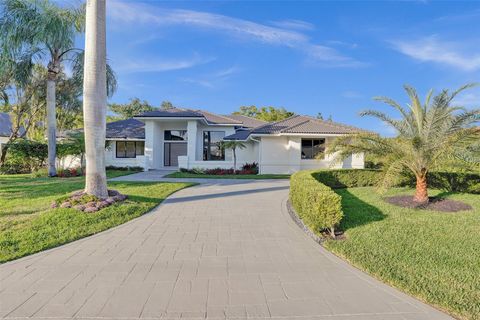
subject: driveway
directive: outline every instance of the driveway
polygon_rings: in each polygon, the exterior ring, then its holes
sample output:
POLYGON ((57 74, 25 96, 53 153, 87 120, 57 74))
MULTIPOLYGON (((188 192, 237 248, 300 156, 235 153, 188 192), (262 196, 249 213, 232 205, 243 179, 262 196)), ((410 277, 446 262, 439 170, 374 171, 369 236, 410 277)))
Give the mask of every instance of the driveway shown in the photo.
POLYGON ((85 239, 0 266, 0 317, 8 318, 103 319, 309 319, 393 319, 451 319, 444 314, 371 278, 332 255, 305 235, 290 219, 285 206, 288 194, 288 180, 270 181, 213 181, 177 192, 151 213, 116 228, 85 239))

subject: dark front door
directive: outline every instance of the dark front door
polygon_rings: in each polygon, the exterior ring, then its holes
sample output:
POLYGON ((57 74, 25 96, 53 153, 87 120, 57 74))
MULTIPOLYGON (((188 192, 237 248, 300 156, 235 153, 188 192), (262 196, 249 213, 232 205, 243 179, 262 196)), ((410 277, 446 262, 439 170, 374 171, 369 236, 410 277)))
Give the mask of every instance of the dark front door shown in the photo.
POLYGON ((169 143, 164 143, 164 166, 169 166, 178 167, 178 156, 186 156, 187 154, 187 143, 171 143, 167 142, 169 143))

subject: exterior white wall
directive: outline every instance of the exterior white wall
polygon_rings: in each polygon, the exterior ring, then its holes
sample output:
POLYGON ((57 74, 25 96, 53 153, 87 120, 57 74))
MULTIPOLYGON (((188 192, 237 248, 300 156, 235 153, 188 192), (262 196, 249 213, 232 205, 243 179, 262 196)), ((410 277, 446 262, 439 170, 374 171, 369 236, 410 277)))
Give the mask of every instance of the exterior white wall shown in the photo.
MULTIPOLYGON (((363 154, 356 154, 342 162, 335 162, 335 155, 326 155, 324 159, 301 159, 301 141, 302 137, 296 136, 277 136, 275 137, 261 137, 260 154, 260 173, 265 174, 271 174, 275 173, 284 174, 289 174, 301 170, 325 169, 334 168, 364 168, 364 159, 363 154)), ((325 138, 327 147, 334 137, 326 137, 318 136, 317 138, 325 138)), ((306 137, 306 139, 316 138, 310 136, 306 137)))
POLYGON ((105 151, 105 162, 106 166, 129 167, 140 167, 145 168, 145 156, 137 156, 134 158, 116 158, 116 141, 110 141, 109 147, 105 151))

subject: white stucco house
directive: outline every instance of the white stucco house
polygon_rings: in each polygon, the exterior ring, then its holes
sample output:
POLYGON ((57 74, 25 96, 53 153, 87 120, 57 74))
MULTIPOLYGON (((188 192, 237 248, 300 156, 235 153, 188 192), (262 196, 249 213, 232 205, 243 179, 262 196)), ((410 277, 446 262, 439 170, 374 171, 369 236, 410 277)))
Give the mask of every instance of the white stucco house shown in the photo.
POLYGON ((364 168, 363 154, 356 155, 342 162, 335 161, 334 157, 325 155, 325 146, 338 136, 352 134, 361 130, 353 127, 332 122, 320 120, 307 116, 296 115, 281 121, 270 123, 239 115, 219 115, 200 110, 174 108, 167 110, 160 110, 144 113, 133 118, 107 124, 107 135, 106 164, 116 166, 139 166, 147 170, 207 168, 233 168, 233 155, 231 150, 222 150, 217 143, 223 140, 238 140, 244 142, 246 149, 237 149, 237 166, 254 162, 258 163, 260 173, 291 173, 304 169, 329 168, 364 168))

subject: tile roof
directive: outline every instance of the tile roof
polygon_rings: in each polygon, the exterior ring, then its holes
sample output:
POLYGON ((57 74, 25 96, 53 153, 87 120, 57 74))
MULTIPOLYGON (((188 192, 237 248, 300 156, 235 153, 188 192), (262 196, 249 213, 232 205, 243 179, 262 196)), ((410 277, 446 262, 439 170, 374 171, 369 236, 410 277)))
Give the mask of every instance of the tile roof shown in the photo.
POLYGON ((240 125, 243 123, 230 117, 215 114, 202 110, 196 110, 194 111, 202 115, 203 115, 209 124, 236 124, 240 125))
POLYGON ((239 140, 243 141, 247 139, 249 136, 251 132, 251 130, 237 130, 234 134, 224 137, 224 140, 239 140))
POLYGON ((199 118, 205 117, 202 114, 192 110, 179 108, 172 108, 170 109, 160 109, 152 111, 145 112, 139 115, 135 116, 136 117, 186 117, 190 118, 194 117, 199 118))
POLYGON ((225 116, 230 118, 241 122, 244 128, 254 128, 267 124, 268 122, 254 118, 243 115, 235 114, 225 116))
MULTIPOLYGON (((144 123, 136 119, 130 118, 131 119, 122 120, 111 122, 106 124, 106 139, 145 139, 145 132, 144 123)), ((72 134, 76 133, 83 132, 83 129, 79 129, 62 131, 57 133, 57 138, 68 138, 72 134)))
POLYGON ((131 118, 129 119, 123 120, 107 123, 106 130, 106 137, 112 139, 112 138, 133 139, 145 139, 145 132, 144 123, 135 119, 131 118))
POLYGON ((170 109, 163 110, 158 110, 146 112, 139 115, 135 116, 135 118, 140 117, 163 117, 167 118, 172 117, 199 118, 203 118, 210 124, 230 124, 234 125, 243 123, 229 117, 219 115, 209 112, 202 110, 195 110, 179 108, 172 108, 170 109))
POLYGON ((286 119, 261 126, 252 130, 252 134, 271 134, 292 133, 299 134, 303 133, 308 134, 345 134, 361 132, 362 130, 354 127, 341 124, 334 122, 322 120, 307 116, 300 115, 296 115, 286 119))

